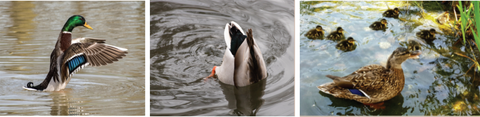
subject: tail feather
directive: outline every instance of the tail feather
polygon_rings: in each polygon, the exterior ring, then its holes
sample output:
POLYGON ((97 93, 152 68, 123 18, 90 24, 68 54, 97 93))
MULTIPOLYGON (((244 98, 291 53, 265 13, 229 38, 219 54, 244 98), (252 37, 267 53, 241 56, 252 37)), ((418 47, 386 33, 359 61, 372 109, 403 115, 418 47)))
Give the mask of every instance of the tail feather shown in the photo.
POLYGON ((326 75, 326 77, 331 78, 333 80, 341 78, 341 77, 329 75, 326 75))
POLYGON ((342 77, 334 76, 330 75, 326 75, 326 77, 330 78, 334 81, 334 85, 337 86, 345 88, 350 89, 354 88, 355 85, 350 81, 345 79, 342 79, 342 77))
POLYGON ((254 45, 255 45, 252 32, 253 33, 252 29, 249 29, 247 32, 247 36, 246 40, 249 47, 251 60, 250 60, 249 64, 250 72, 250 82, 255 83, 253 82, 257 82, 261 80, 263 76, 262 77, 262 72, 259 66, 259 64, 258 59, 255 53, 255 50, 254 45))

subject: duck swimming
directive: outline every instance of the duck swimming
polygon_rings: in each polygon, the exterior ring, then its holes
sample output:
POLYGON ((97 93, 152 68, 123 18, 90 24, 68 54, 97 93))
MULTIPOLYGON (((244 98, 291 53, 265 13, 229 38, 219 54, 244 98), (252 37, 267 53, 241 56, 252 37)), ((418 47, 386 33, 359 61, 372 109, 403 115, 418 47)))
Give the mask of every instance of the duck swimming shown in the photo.
POLYGON ((214 66, 210 75, 203 80, 205 80, 216 75, 220 81, 226 84, 232 85, 240 87, 249 85, 258 82, 263 79, 267 78, 266 66, 264 61, 263 56, 254 38, 253 39, 252 29, 249 29, 245 34, 241 27, 237 23, 233 22, 226 24, 224 34, 227 47, 224 54, 223 59, 221 66, 214 66))
POLYGON ((344 34, 344 30, 340 27, 338 27, 336 31, 330 33, 327 37, 327 38, 332 40, 337 41, 341 40, 345 38, 344 34))
POLYGON ((397 8, 392 9, 394 10, 390 9, 389 9, 383 13, 383 16, 386 17, 398 18, 399 14, 399 9, 397 8))
POLYGON ((52 52, 50 58, 50 69, 46 77, 43 82, 36 86, 31 82, 27 83, 27 86, 22 88, 29 90, 48 91, 58 91, 64 89, 71 79, 71 77, 73 74, 86 66, 100 66, 117 61, 127 54, 127 49, 105 44, 105 40, 101 39, 89 38, 81 38, 71 39, 72 35, 72 31, 75 27, 82 26, 89 29, 93 30, 86 22, 85 17, 78 15, 74 15, 69 18, 63 27, 57 40, 55 47, 52 52))
POLYGON ((351 37, 348 37, 347 40, 343 40, 339 42, 336 46, 336 48, 345 52, 346 52, 350 51, 355 50, 356 46, 355 42, 357 41, 355 40, 351 37))
POLYGON ((406 48, 402 47, 398 47, 390 56, 388 59, 386 67, 379 65, 368 65, 363 67, 348 75, 343 77, 328 75, 325 77, 331 78, 333 82, 326 83, 321 85, 317 87, 320 91, 324 93, 329 94, 337 98, 341 98, 353 100, 357 101, 364 104, 373 104, 385 101, 390 99, 400 94, 404 87, 405 81, 403 70, 401 64, 405 61, 410 58, 415 58, 422 53, 419 51, 410 51, 406 48))
POLYGON ((308 31, 305 35, 307 38, 312 39, 323 39, 324 33, 324 32, 321 26, 319 25, 317 25, 315 29, 312 29, 308 31))
POLYGON ((418 42, 414 40, 409 40, 407 44, 407 50, 412 51, 421 50, 421 44, 418 42))
POLYGON ((435 38, 436 30, 432 28, 433 29, 427 30, 421 30, 421 31, 416 33, 417 36, 423 39, 428 40, 435 40, 435 38))
POLYGON ((387 29, 387 20, 385 19, 381 19, 381 21, 377 21, 370 25, 369 27, 374 30, 383 30, 387 29))

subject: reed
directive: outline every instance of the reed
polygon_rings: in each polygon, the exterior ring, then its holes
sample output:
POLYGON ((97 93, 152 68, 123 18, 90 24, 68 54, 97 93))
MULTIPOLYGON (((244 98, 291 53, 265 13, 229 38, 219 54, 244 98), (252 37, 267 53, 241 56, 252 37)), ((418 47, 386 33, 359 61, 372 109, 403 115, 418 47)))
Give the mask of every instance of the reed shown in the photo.
MULTIPOLYGON (((479 9, 480 9, 479 1, 472 1, 473 5, 468 5, 468 8, 463 6, 461 1, 459 1, 459 5, 457 7, 459 8, 460 14, 460 19, 459 21, 461 25, 461 28, 462 36, 464 44, 468 44, 466 38, 465 39, 466 35, 465 32, 469 29, 467 28, 471 28, 474 38, 474 40, 476 44, 474 44, 480 52, 480 43, 479 30, 476 28, 480 27, 480 13, 479 9), (472 9, 475 9, 473 13, 472 15, 472 9), (471 16, 473 15, 474 17, 472 18, 471 16), (471 20, 471 24, 470 22, 471 20)), ((469 58, 470 59, 475 63, 474 65, 476 66, 477 70, 480 70, 480 66, 477 59, 476 60, 475 54, 474 56, 473 54, 473 59, 469 58)), ((474 54, 473 49, 470 47, 472 46, 468 46, 472 52, 474 54)))

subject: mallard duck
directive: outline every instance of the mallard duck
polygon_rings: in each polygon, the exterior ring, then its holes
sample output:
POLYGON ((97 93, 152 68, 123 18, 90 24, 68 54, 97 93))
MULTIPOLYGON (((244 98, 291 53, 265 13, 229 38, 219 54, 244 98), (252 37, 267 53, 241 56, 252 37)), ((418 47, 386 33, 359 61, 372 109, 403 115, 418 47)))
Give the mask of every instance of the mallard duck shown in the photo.
POLYGON ((422 52, 418 51, 419 50, 410 52, 406 48, 402 47, 398 47, 390 56, 387 62, 386 68, 380 65, 369 65, 365 66, 346 76, 342 77, 334 76, 330 75, 326 75, 326 77, 333 79, 333 82, 323 84, 317 87, 320 91, 335 96, 333 97, 348 99, 357 101, 364 104, 373 104, 385 101, 390 99, 394 97, 399 94, 403 90, 405 81, 404 75, 401 64, 408 59, 417 57, 422 52))
POLYGON ((336 46, 336 48, 345 52, 346 52, 350 51, 355 50, 356 46, 355 42, 357 41, 355 40, 351 37, 348 37, 347 40, 343 40, 339 42, 336 46))
POLYGON ((338 27, 336 31, 330 33, 327 37, 329 39, 336 41, 341 40, 345 38, 344 34, 344 30, 340 27, 338 27))
POLYGON ((385 17, 389 17, 398 18, 399 14, 399 9, 397 8, 392 9, 394 10, 390 9, 389 9, 383 13, 384 18, 385 17))
POLYGON ((241 27, 236 23, 232 21, 231 23, 227 23, 225 27, 225 33, 224 31, 225 40, 227 47, 224 54, 223 60, 221 66, 214 66, 210 75, 203 80, 205 80, 216 75, 220 81, 226 84, 237 86, 246 86, 259 81, 266 78, 267 75, 265 63, 261 51, 253 37, 252 30, 253 29, 249 29, 247 33, 244 33, 241 27))
POLYGON ((409 40, 407 44, 407 48, 410 52, 411 51, 421 50, 421 44, 418 42, 414 40, 409 40))
POLYGON ((324 33, 324 32, 321 26, 319 25, 317 25, 315 29, 312 29, 308 31, 305 35, 307 38, 312 39, 323 39, 324 33))
POLYGON ((72 35, 72 31, 75 27, 82 26, 94 30, 86 22, 84 17, 79 15, 74 15, 69 18, 63 27, 61 31, 57 41, 55 47, 52 52, 50 58, 50 69, 46 77, 43 82, 38 85, 34 86, 32 82, 27 83, 27 86, 22 88, 29 90, 50 91, 58 91, 64 89, 69 82, 73 74, 86 66, 100 66, 117 61, 127 54, 127 49, 105 44, 104 45, 105 40, 92 38, 81 38, 71 39, 72 35))
POLYGON ((443 13, 438 17, 436 18, 438 19, 436 19, 438 23, 443 24, 448 23, 449 19, 449 12, 447 11, 443 13))
POLYGON ((436 30, 432 28, 433 29, 427 30, 421 30, 421 31, 416 33, 417 36, 423 39, 428 40, 434 40, 435 38, 436 30))
POLYGON ((381 21, 377 21, 370 25, 370 28, 374 30, 383 30, 387 29, 387 20, 385 19, 381 19, 381 21))

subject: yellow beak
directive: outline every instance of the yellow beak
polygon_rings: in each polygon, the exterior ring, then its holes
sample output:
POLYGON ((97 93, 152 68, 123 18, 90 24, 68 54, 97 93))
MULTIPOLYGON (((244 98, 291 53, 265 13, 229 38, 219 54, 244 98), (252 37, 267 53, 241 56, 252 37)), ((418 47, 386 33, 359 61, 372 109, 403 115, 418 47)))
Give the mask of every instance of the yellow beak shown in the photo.
POLYGON ((84 27, 88 28, 89 29, 93 30, 92 26, 91 28, 85 21, 84 27))

